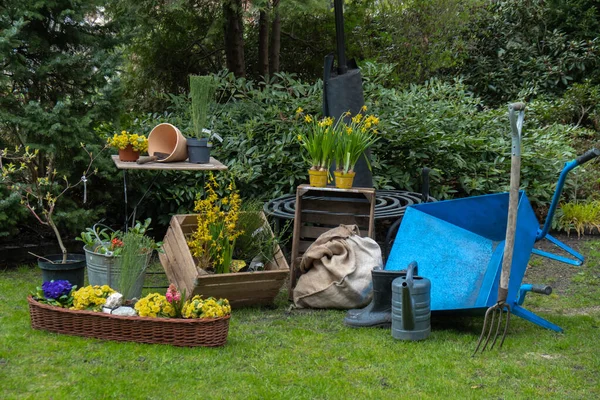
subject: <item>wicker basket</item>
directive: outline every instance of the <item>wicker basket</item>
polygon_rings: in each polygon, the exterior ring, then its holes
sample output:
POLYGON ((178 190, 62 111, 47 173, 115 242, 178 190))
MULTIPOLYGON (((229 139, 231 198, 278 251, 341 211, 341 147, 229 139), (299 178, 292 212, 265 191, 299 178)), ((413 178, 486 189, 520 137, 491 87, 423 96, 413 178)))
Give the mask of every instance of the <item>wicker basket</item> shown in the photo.
POLYGON ((204 346, 209 347, 223 346, 226 342, 228 333, 230 316, 212 319, 190 319, 135 317, 118 316, 99 312, 71 310, 40 303, 28 295, 28 299, 32 328, 70 335, 90 337, 107 340, 140 342, 153 344, 157 343, 188 347, 204 346))

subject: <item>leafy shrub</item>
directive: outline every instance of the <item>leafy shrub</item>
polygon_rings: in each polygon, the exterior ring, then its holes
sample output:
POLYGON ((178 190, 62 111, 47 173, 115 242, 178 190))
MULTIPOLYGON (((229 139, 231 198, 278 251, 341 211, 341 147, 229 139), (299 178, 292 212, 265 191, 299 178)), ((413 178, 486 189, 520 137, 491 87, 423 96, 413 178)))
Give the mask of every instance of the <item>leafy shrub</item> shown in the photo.
MULTIPOLYGON (((424 166, 434 168, 432 194, 440 198, 476 195, 506 190, 509 182, 511 135, 506 106, 495 109, 483 108, 480 99, 472 95, 461 81, 446 83, 434 79, 421 86, 413 85, 407 90, 386 89, 366 75, 365 92, 374 112, 381 117, 384 139, 374 146, 375 181, 380 188, 405 188, 414 191, 419 185, 419 171, 424 166)), ((532 201, 542 204, 550 201, 562 162, 570 160, 574 156, 569 137, 575 129, 565 125, 556 124, 543 128, 536 125, 536 120, 530 121, 526 110, 522 151, 522 186, 527 188, 528 196, 532 201)), ((377 72, 373 66, 369 71, 377 72)))
POLYGON ((573 8, 581 7, 581 15, 585 14, 588 18, 581 18, 580 23, 585 25, 594 20, 593 13, 598 11, 585 1, 571 2, 566 6, 543 0, 503 0, 490 2, 478 12, 469 24, 466 52, 467 56, 458 73, 465 77, 465 82, 488 103, 497 105, 519 98, 532 98, 542 94, 561 95, 573 82, 581 82, 588 77, 598 83, 598 69, 600 57, 599 37, 597 31, 592 37, 590 29, 582 26, 582 30, 573 29, 574 18, 564 22, 558 15, 569 8, 568 14, 572 16, 579 14, 573 8), (581 36, 583 31, 588 32, 589 36, 581 36))

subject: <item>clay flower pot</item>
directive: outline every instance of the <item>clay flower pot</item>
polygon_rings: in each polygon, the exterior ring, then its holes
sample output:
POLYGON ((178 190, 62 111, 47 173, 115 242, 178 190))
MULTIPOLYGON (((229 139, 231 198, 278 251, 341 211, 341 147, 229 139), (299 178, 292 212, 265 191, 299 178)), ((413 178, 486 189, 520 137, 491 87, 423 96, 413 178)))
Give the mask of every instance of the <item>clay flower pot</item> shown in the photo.
POLYGON ((186 139, 178 128, 171 124, 167 123, 162 123, 155 126, 150 133, 148 139, 148 154, 152 156, 161 153, 169 155, 165 158, 157 161, 162 163, 184 161, 188 157, 187 144, 186 139))
POLYGON ((140 154, 139 151, 134 151, 132 145, 128 145, 125 149, 119 149, 118 153, 120 161, 127 162, 134 162, 139 159, 140 154))

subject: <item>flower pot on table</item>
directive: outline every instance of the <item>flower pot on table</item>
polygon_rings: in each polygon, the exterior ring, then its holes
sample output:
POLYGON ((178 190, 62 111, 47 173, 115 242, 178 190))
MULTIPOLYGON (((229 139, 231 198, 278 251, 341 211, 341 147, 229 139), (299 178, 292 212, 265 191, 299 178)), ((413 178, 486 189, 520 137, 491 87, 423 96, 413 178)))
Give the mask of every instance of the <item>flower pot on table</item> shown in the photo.
MULTIPOLYGON (((218 274, 209 274, 197 267, 197 262, 192 255, 187 244, 186 238, 196 230, 198 225, 197 214, 174 215, 163 241, 163 253, 159 253, 159 258, 170 282, 174 284, 181 290, 185 289, 189 297, 199 294, 204 297, 227 298, 233 308, 250 305, 271 305, 289 274, 289 266, 280 248, 276 244, 273 261, 265 264, 265 268, 261 271, 218 274)), ((265 222, 265 228, 271 231, 262 211, 261 215, 265 222)))
POLYGON ((327 184, 327 170, 309 170, 309 180, 310 186, 315 187, 325 187, 327 184))
POLYGON ((46 282, 54 280, 67 280, 73 285, 80 287, 84 286, 85 270, 86 260, 84 255, 68 253, 66 262, 62 264, 63 255, 60 254, 45 256, 48 261, 42 259, 38 259, 38 266, 42 271, 42 282, 46 282))
POLYGON ((206 164, 210 162, 210 154, 212 146, 209 142, 207 138, 195 139, 197 138, 188 138, 187 143, 188 161, 191 163, 202 164, 206 164))
POLYGON ((118 152, 119 157, 120 161, 127 162, 134 162, 139 159, 140 155, 140 151, 134 151, 132 145, 127 145, 125 149, 119 149, 118 152))

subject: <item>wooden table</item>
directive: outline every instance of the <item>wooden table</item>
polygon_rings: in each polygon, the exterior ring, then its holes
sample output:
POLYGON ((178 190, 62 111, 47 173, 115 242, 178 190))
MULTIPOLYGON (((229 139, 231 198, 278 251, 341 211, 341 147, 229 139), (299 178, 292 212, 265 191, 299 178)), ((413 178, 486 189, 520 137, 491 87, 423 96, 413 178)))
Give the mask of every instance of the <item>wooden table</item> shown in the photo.
POLYGON ((190 163, 187 161, 162 163, 155 161, 144 164, 138 164, 135 162, 124 162, 120 160, 118 155, 111 155, 112 159, 117 168, 123 170, 124 194, 125 218, 125 232, 128 228, 129 220, 135 221, 137 207, 149 192, 154 183, 156 176, 151 182, 146 191, 139 200, 133 209, 131 216, 128 216, 127 176, 127 170, 133 170, 160 171, 226 171, 228 167, 211 156, 210 162, 206 164, 190 163))
POLYGON ((214 170, 216 171, 227 170, 227 166, 226 166, 211 156, 210 162, 206 164, 200 164, 190 163, 186 161, 165 163, 161 162, 151 162, 144 164, 138 164, 135 162, 126 162, 120 161, 118 155, 112 155, 112 159, 118 169, 129 170, 176 170, 199 171, 207 171, 214 170))

